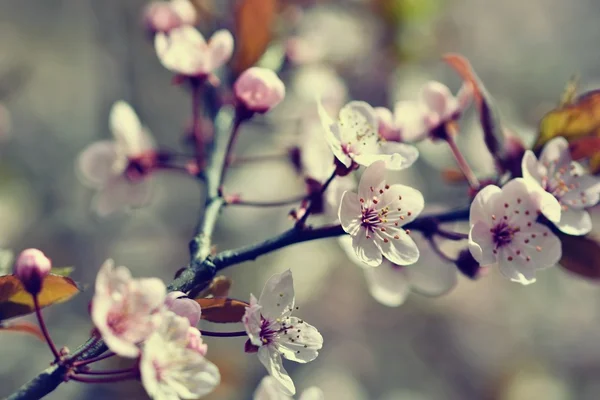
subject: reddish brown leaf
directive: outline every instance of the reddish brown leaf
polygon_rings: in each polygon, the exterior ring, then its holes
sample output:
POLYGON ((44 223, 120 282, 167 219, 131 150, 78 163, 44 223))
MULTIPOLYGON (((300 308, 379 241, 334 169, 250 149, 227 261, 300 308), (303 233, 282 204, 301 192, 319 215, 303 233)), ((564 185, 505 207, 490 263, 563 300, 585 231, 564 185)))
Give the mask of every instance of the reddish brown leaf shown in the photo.
POLYGON ((9 325, 0 325, 0 331, 6 331, 31 334, 43 342, 45 342, 45 338, 44 338, 43 334, 38 326, 27 322, 16 322, 9 325))
POLYGON ((503 158, 503 151, 504 133, 499 114, 496 108, 494 100, 474 71, 469 61, 461 55, 452 53, 448 53, 443 56, 443 60, 453 68, 461 77, 465 82, 471 85, 474 93, 475 104, 478 110, 481 124, 484 135, 484 139, 489 151, 494 157, 498 161, 503 158))
MULTIPOLYGON (((32 313, 34 310, 33 297, 26 291, 17 277, 13 275, 0 276, 0 321, 7 319, 32 313)), ((70 278, 52 274, 50 274, 44 280, 42 289, 38 297, 40 305, 43 308, 54 304, 63 302, 68 300, 80 291, 76 283, 70 278)))
POLYGON ((278 5, 278 0, 238 0, 236 4, 235 15, 235 36, 236 50, 234 58, 234 70, 238 74, 255 64, 260 58, 266 50, 272 38, 272 26, 275 19, 278 5))
POLYGON ((590 280, 600 280, 600 244, 596 238, 590 235, 586 236, 572 236, 557 231, 557 234, 562 243, 562 257, 559 264, 566 270, 570 272, 590 280))
POLYGON ((249 304, 242 301, 228 298, 206 298, 202 299, 195 299, 201 305, 202 311, 202 319, 212 322, 219 323, 232 323, 241 322, 246 308, 249 304))
POLYGON ((443 170, 442 171, 442 177, 446 182, 451 183, 462 183, 467 182, 467 180, 463 173, 459 169, 451 168, 447 168, 443 170))

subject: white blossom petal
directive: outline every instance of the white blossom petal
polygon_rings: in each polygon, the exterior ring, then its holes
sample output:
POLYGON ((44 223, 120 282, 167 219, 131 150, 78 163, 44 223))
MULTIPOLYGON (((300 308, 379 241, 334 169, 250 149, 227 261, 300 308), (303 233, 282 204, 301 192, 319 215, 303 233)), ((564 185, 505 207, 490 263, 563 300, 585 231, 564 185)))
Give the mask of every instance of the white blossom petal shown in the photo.
POLYGON ((490 227, 482 221, 477 221, 471 228, 469 235, 469 249, 473 257, 480 265, 485 266, 494 264, 497 260, 496 256, 493 252, 495 246, 492 239, 492 235, 490 233, 490 227))
POLYGON ((384 185, 386 176, 386 165, 383 161, 379 161, 372 164, 363 171, 358 188, 358 196, 364 200, 371 198, 375 195, 380 195, 375 191, 384 185))
POLYGON ((493 212, 492 207, 494 203, 493 198, 501 193, 501 189, 494 185, 488 185, 478 192, 471 205, 470 210, 470 224, 473 225, 477 221, 485 221, 490 219, 493 212))
POLYGON ((456 266, 442 261, 443 260, 438 260, 431 262, 420 262, 416 264, 405 268, 412 290, 421 294, 432 296, 440 296, 447 293, 458 284, 458 280, 456 266))
POLYGON ((259 298, 258 302, 262 308, 262 314, 264 318, 274 319, 289 316, 294 307, 295 299, 292 274, 289 269, 279 274, 275 274, 267 281, 259 298))
POLYGON ((405 231, 398 229, 390 233, 390 238, 386 240, 375 240, 375 244, 380 251, 382 255, 393 263, 400 265, 411 265, 418 261, 419 257, 419 250, 416 244, 410 236, 405 231), (397 237, 391 237, 391 235, 395 235, 397 237))
POLYGON ((98 141, 90 145, 80 153, 77 159, 77 166, 83 180, 89 186, 95 188, 101 188, 112 178, 115 172, 113 166, 118 155, 115 143, 111 141, 98 141))
POLYGON ((376 245, 374 240, 367 237, 366 232, 361 232, 352 238, 352 245, 354 249, 356 257, 368 266, 375 267, 381 264, 383 259, 381 251, 376 245))
POLYGON ((284 322, 287 329, 287 333, 281 334, 276 343, 277 349, 286 359, 300 363, 306 363, 314 360, 318 355, 318 350, 322 349, 323 341, 323 337, 315 327, 296 317, 291 317, 284 322))
POLYGON ((261 381, 254 394, 253 400, 293 400, 291 397, 281 392, 280 386, 278 382, 274 378, 270 376, 265 376, 261 381))
POLYGON ((360 218, 361 212, 360 202, 356 193, 347 191, 342 194, 338 213, 338 217, 344 231, 354 235, 360 230, 361 222, 360 218))
POLYGON ((376 268, 371 268, 365 269, 365 276, 370 293, 376 301, 384 305, 391 307, 396 307, 402 305, 410 292, 410 286, 406 272, 406 268, 414 268, 412 267, 402 267, 393 265, 391 262, 386 262, 376 268))
POLYGON ((275 349, 270 346, 262 346, 258 351, 258 358, 265 367, 271 376, 276 379, 284 393, 290 396, 294 395, 296 391, 292 380, 282 364, 282 359, 280 353, 275 349))
POLYGON ((300 396, 298 400, 324 400, 325 398, 323 391, 319 388, 315 387, 311 387, 307 389, 306 389, 300 396))
POLYGON ((562 212, 561 217, 559 222, 555 223, 558 229, 567 234, 580 236, 581 235, 585 235, 591 232, 592 228, 592 220, 588 211, 570 208, 562 212))

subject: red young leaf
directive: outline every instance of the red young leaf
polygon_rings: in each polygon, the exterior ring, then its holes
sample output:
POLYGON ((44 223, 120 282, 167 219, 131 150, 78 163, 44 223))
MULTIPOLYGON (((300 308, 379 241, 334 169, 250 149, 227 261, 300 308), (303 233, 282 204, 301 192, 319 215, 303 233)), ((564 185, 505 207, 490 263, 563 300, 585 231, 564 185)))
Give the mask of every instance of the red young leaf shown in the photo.
POLYGON ((212 322, 219 323, 234 323, 241 322, 246 308, 249 304, 242 301, 228 298, 204 298, 195 300, 201 305, 202 311, 202 319, 212 322))
POLYGON ((31 334, 40 340, 40 341, 45 342, 45 339, 43 334, 38 326, 28 322, 23 321, 21 322, 16 322, 9 325, 0 325, 0 331, 6 331, 31 334))
MULTIPOLYGON (((0 321, 32 313, 34 310, 33 298, 25 289, 17 277, 13 275, 0 276, 0 321)), ((58 303, 66 301, 81 291, 71 278, 50 274, 44 280, 42 289, 38 296, 39 302, 42 308, 58 303)))

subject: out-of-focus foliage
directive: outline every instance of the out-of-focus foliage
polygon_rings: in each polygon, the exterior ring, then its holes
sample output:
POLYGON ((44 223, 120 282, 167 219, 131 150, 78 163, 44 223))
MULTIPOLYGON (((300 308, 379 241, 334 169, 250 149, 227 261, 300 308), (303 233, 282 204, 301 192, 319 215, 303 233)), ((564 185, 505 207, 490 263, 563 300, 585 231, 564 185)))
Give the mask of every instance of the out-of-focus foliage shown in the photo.
MULTIPOLYGON (((0 276, 0 321, 7 319, 32 313, 35 311, 33 297, 25 289, 17 277, 13 275, 0 276)), ((72 279, 58 275, 49 274, 44 280, 42 289, 38 296, 40 307, 43 308, 58 303, 65 302, 81 291, 78 286, 72 279)))

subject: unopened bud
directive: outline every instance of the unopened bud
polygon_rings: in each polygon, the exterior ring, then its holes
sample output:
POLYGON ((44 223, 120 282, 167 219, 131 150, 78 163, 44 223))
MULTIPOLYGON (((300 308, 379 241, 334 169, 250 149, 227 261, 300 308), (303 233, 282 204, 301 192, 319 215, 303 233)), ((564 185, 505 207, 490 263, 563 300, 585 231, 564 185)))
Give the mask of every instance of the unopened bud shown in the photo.
POLYGON ((18 257, 15 264, 15 274, 29 293, 36 296, 41 290, 44 278, 50 273, 51 267, 51 261, 40 250, 31 248, 22 251, 18 257))
POLYGON ((144 22, 148 31, 152 34, 159 32, 168 32, 183 25, 193 25, 196 20, 196 12, 194 6, 187 0, 174 0, 169 2, 163 1, 158 1, 150 3, 144 10, 144 22))
POLYGON ((465 249, 460 252, 456 261, 456 265, 460 271, 466 276, 471 279, 476 279, 480 276, 480 272, 481 268, 479 264, 473 257, 468 249, 465 249))
POLYGON ((258 113, 266 113, 280 103, 285 98, 285 86, 273 70, 257 67, 252 67, 243 72, 236 81, 234 85, 234 92, 237 99, 242 107, 251 112, 258 113))
POLYGON ((175 291, 168 294, 165 300, 165 306, 171 311, 180 316, 188 319, 192 327, 194 327, 199 323, 201 316, 201 306, 194 300, 187 297, 184 292, 175 291))

